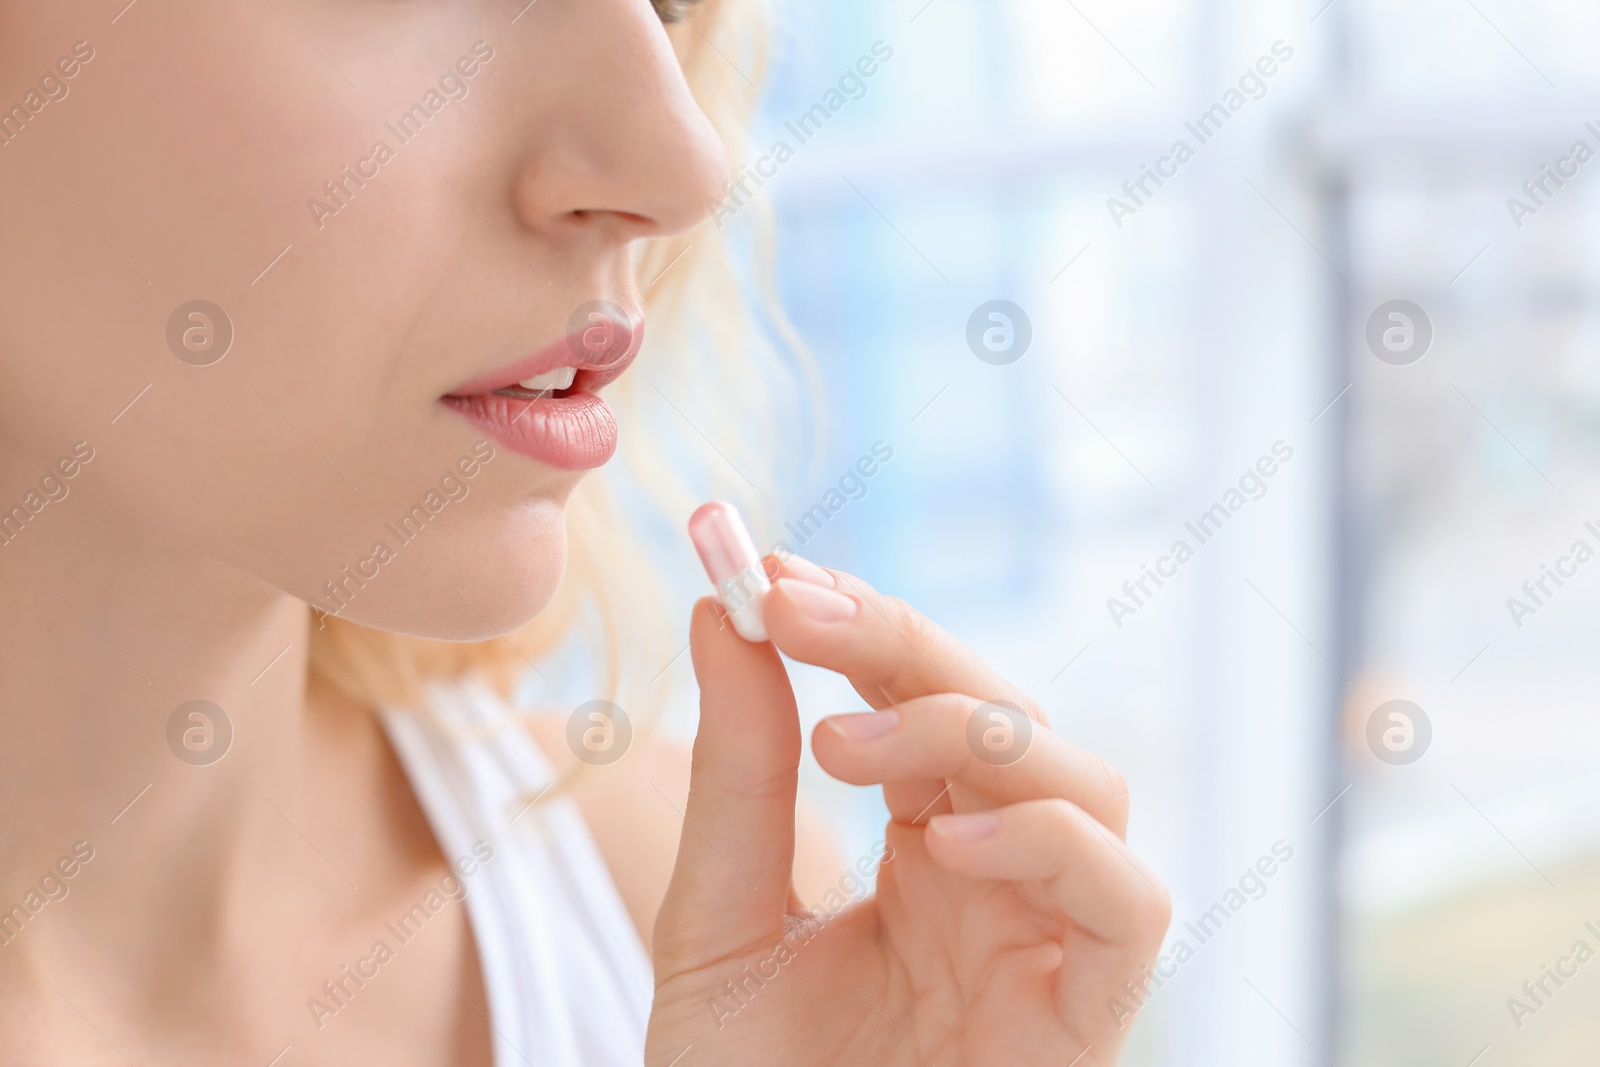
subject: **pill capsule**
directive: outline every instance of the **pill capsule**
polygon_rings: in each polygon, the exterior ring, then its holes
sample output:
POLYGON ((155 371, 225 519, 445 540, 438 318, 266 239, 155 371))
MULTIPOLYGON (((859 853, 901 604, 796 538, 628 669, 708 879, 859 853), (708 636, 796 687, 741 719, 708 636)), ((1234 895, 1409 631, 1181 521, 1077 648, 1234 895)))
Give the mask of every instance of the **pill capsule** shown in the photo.
POLYGON ((768 640, 763 613, 763 602, 771 586, 749 533, 737 510, 730 503, 715 501, 700 506, 689 518, 688 529, 701 560, 736 633, 749 642, 763 642, 768 640))

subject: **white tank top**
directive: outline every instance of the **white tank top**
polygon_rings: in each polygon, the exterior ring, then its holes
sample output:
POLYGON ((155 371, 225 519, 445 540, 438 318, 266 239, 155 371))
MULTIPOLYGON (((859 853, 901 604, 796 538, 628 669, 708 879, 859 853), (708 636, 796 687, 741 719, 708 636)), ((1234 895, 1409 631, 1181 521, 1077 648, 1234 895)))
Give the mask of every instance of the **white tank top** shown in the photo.
POLYGON ((493 856, 467 878, 465 902, 483 971, 496 1067, 636 1067, 641 1064, 654 983, 651 962, 576 803, 563 796, 527 803, 553 780, 553 768, 505 701, 481 683, 434 686, 431 714, 385 709, 380 715, 447 861, 473 856, 476 841, 492 846, 493 856))

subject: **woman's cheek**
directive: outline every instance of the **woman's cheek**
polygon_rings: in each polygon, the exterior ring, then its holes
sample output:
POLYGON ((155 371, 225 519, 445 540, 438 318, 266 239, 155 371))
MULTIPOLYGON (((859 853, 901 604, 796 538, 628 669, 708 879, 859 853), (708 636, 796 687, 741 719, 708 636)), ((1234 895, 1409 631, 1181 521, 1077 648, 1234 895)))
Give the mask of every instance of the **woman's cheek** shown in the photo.
MULTIPOLYGON (((89 439, 100 456, 61 516, 172 538, 306 599, 317 598, 351 566, 358 576, 392 521, 471 443, 473 431, 437 406, 437 396, 482 366, 493 340, 467 336, 472 300, 485 291, 478 250, 498 239, 462 224, 476 217, 446 179, 473 166, 470 143, 488 137, 481 108, 492 64, 418 136, 372 172, 332 217, 320 219, 307 206, 391 133, 385 127, 473 42, 471 25, 405 25, 411 44, 364 47, 308 20, 301 26, 345 69, 339 72, 268 3, 146 1, 100 32, 68 95, 0 159, 0 215, 9 233, 0 279, 10 313, 0 317, 0 418, 16 438, 46 449, 89 439)), ((394 548, 400 563, 380 566, 350 608, 352 618, 403 630, 472 637, 487 624, 509 629, 542 607, 559 580, 565 544, 561 507, 572 479, 536 484, 523 458, 505 455, 424 539, 394 548)), ((526 287, 521 271, 488 272, 491 285, 526 287)), ((305 6, 278 0, 298 20, 305 6)))

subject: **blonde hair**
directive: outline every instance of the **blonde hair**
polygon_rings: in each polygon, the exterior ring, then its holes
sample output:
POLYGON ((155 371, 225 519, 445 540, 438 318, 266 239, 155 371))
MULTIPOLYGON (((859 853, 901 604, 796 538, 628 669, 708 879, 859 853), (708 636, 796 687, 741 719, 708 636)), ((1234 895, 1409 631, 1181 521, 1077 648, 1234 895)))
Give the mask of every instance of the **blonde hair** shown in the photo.
MULTIPOLYGON (((667 686, 629 678, 628 664, 650 674, 673 660, 661 584, 612 484, 630 473, 677 528, 707 488, 762 515, 773 505, 756 487, 778 485, 773 428, 792 420, 783 400, 818 385, 814 370, 778 308, 768 270, 752 266, 770 263, 771 223, 764 204, 753 203, 728 235, 708 221, 687 235, 644 242, 635 258, 635 272, 650 320, 644 350, 633 371, 607 390, 624 428, 620 470, 603 470, 587 477, 568 503, 568 568, 550 605, 528 625, 501 639, 457 644, 378 631, 329 615, 314 622, 310 653, 311 676, 364 705, 422 709, 429 683, 475 676, 509 697, 521 672, 577 631, 596 652, 597 689, 621 701, 631 716, 653 720, 666 694, 667 686), (672 437, 701 458, 710 477, 692 486, 682 473, 682 456, 661 444, 672 437), (701 385, 699 403, 663 390, 661 383, 701 385), (763 322, 753 313, 751 301, 766 312, 763 322), (718 404, 710 396, 714 393, 738 402, 718 404)), ((705 0, 665 21, 689 86, 725 143, 731 167, 742 157, 767 58, 768 13, 757 0, 705 0)))

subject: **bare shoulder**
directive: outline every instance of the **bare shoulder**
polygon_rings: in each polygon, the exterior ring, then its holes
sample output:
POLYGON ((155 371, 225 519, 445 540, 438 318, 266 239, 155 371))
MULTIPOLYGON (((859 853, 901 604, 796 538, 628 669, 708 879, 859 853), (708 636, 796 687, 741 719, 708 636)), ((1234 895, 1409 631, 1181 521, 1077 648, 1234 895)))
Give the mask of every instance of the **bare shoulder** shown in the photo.
POLYGON ((656 734, 637 734, 628 753, 616 763, 599 767, 581 767, 565 741, 566 722, 560 717, 540 715, 529 720, 530 731, 559 774, 577 771, 568 792, 579 808, 636 927, 649 947, 655 915, 670 879, 682 825, 681 814, 690 782, 688 749, 656 734))
MULTIPOLYGON (((650 946, 655 917, 670 880, 683 827, 683 813, 690 788, 691 746, 653 731, 637 733, 628 754, 611 766, 585 768, 576 776, 569 793, 582 814, 644 944, 650 946)), ((802 901, 816 900, 839 876, 837 853, 826 824, 809 805, 801 803, 797 818, 795 884, 802 901)), ((529 731, 560 774, 579 766, 565 741, 565 720, 555 716, 537 716, 529 720, 529 731)))

